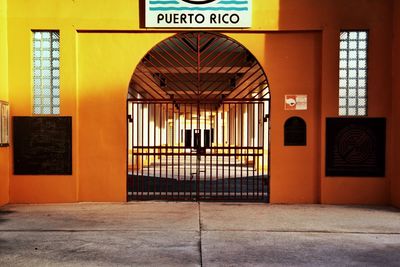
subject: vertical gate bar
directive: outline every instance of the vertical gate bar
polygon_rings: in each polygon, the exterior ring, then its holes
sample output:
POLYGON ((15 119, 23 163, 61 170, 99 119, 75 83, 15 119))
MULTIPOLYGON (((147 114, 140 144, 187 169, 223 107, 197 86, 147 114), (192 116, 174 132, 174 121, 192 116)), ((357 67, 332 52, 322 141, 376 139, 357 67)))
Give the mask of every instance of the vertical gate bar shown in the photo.
POLYGON ((131 186, 132 195, 132 199, 134 199, 135 198, 134 193, 136 187, 135 186, 135 181, 136 183, 135 176, 135 166, 138 166, 134 164, 136 163, 137 165, 137 160, 135 148, 135 134, 133 133, 136 133, 135 120, 135 106, 138 104, 136 103, 132 103, 132 138, 131 136, 132 142, 132 153, 131 151, 132 157, 132 179, 131 183, 132 187, 131 186))
POLYGON ((159 198, 162 199, 162 175, 163 177, 162 170, 162 120, 163 122, 162 110, 164 106, 164 104, 162 104, 160 105, 159 124, 159 128, 160 134, 159 132, 160 142, 158 147, 159 151, 159 165, 160 173, 159 178, 157 183, 159 194, 159 198))
POLYGON ((141 122, 141 155, 142 161, 141 176, 142 180, 141 181, 141 197, 143 200, 144 188, 144 172, 143 174, 144 166, 144 158, 145 160, 144 151, 144 107, 145 103, 142 103, 141 114, 142 121, 141 122))
MULTIPOLYGON (((250 123, 251 116, 250 115, 250 107, 251 107, 249 103, 247 103, 246 115, 247 121, 247 141, 246 145, 247 149, 246 155, 246 171, 247 177, 246 181, 247 185, 247 200, 249 197, 249 174, 249 163, 250 155, 249 157, 250 152, 249 148, 251 147, 250 142, 251 144, 250 132, 249 134, 250 128, 251 126, 253 134, 254 130, 250 123)), ((254 190, 254 178, 252 178, 252 187, 253 193, 252 197, 253 199, 255 195, 254 190)))
POLYGON ((186 145, 186 112, 187 104, 184 104, 184 133, 183 138, 184 136, 184 184, 183 182, 184 188, 183 190, 184 198, 186 198, 186 185, 187 181, 186 177, 186 153, 187 149, 185 143, 186 145))
POLYGON ((154 113, 153 122, 153 137, 154 141, 153 146, 154 159, 153 170, 153 196, 155 199, 156 191, 156 153, 156 134, 157 112, 157 105, 155 104, 153 104, 153 115, 154 113))
MULTIPOLYGON (((201 52, 203 55, 208 53, 209 52, 208 50, 212 48, 211 44, 215 41, 211 39, 214 39, 214 37, 215 36, 211 35, 207 37, 207 33, 206 35, 202 35, 202 37, 206 37, 206 41, 203 42, 203 47, 206 46, 208 46, 201 51, 201 52)), ((202 61, 204 62, 206 59, 207 58, 203 58, 202 61)), ((219 45, 220 47, 222 46, 220 45, 219 45)))
POLYGON ((137 193, 136 198, 139 199, 139 138, 140 128, 139 124, 140 120, 139 115, 139 108, 141 104, 138 103, 136 108, 137 122, 137 136, 136 151, 136 155, 137 163, 136 168, 137 168, 136 172, 137 182, 137 188, 136 186, 137 193))
MULTIPOLYGON (((206 173, 207 167, 207 154, 205 149, 205 153, 203 157, 204 161, 204 167, 203 186, 204 198, 206 195, 206 189, 207 171, 206 173)), ((204 134, 206 129, 207 111, 207 104, 204 104, 204 127, 203 134, 204 138, 203 143, 204 148, 206 149, 205 146, 205 134, 204 134)))
MULTIPOLYGON (((197 100, 199 101, 200 90, 201 76, 200 72, 201 66, 201 50, 200 52, 201 34, 197 32, 197 100)), ((197 151, 196 166, 196 170, 197 174, 196 175, 196 191, 197 199, 201 198, 200 197, 200 176, 201 156, 198 149, 197 151)), ((201 119, 200 108, 200 104, 198 101, 197 106, 197 128, 199 132, 200 140, 199 145, 201 148, 201 124, 200 117, 201 119)), ((205 155, 204 158, 205 160, 205 155)))
POLYGON ((224 198, 225 194, 225 105, 223 102, 222 107, 222 117, 221 115, 222 121, 222 146, 223 150, 222 155, 222 198, 224 198))
POLYGON ((193 180, 192 163, 192 145, 194 141, 195 140, 191 140, 194 139, 193 130, 193 105, 191 105, 190 108, 191 112, 190 113, 190 123, 191 133, 190 131, 191 136, 190 157, 190 197, 192 200, 192 192, 193 180))
MULTIPOLYGON (((216 114, 215 118, 216 122, 215 125, 214 136, 216 143, 216 187, 215 191, 216 193, 216 198, 217 200, 219 195, 218 192, 218 188, 219 190, 218 184, 219 180, 218 182, 219 176, 218 178, 219 170, 218 172, 219 164, 218 162, 219 158, 219 122, 218 124, 219 119, 218 106, 216 106, 216 114)), ((214 152, 210 153, 213 154, 213 153, 214 152)))
POLYGON ((258 178, 257 180, 255 174, 256 158, 256 153, 254 149, 254 147, 257 147, 258 145, 258 141, 256 141, 256 130, 257 132, 257 138, 258 140, 259 124, 258 107, 258 103, 252 103, 253 107, 253 140, 252 144, 253 148, 253 155, 254 153, 253 160, 253 165, 252 163, 253 169, 253 176, 257 185, 256 184, 257 194, 257 200, 259 197, 259 189, 258 178), (256 113, 258 117, 256 119, 256 113), (256 111, 256 106, 257 108, 257 114, 256 111))
POLYGON ((168 162, 168 158, 169 144, 168 140, 169 126, 169 103, 167 103, 166 106, 166 110, 165 114, 166 114, 165 126, 166 130, 165 129, 166 144, 165 149, 166 147, 166 155, 165 153, 166 158, 166 162, 165 166, 166 172, 165 186, 166 194, 165 192, 166 198, 166 199, 170 198, 168 196, 169 192, 168 183, 168 162))
MULTIPOLYGON (((181 144, 181 127, 180 112, 180 106, 178 106, 179 107, 178 111, 177 109, 178 113, 177 117, 178 121, 178 153, 177 151, 178 159, 178 179, 177 194, 178 200, 180 197, 181 186, 180 181, 180 169, 181 165, 180 162, 181 144)), ((174 125, 175 123, 176 119, 175 121, 174 119, 174 125)), ((174 133, 174 138, 175 136, 175 131, 174 133)))
POLYGON ((266 103, 262 102, 262 112, 261 112, 263 120, 262 121, 262 139, 261 137, 262 153, 261 159, 262 161, 262 171, 261 169, 262 175, 262 193, 264 199, 265 197, 265 193, 264 186, 265 188, 264 165, 264 146, 265 148, 264 139, 265 128, 264 125, 264 108, 265 104, 266 103))
MULTIPOLYGON (((209 157, 210 161, 210 187, 209 191, 210 198, 212 198, 213 192, 213 188, 212 184, 213 178, 213 151, 212 153, 213 147, 213 125, 213 113, 212 104, 209 104, 210 115, 209 116, 209 126, 210 134, 209 139, 210 149, 210 153, 209 157)), ((215 128, 214 130, 214 138, 215 136, 215 128)))
MULTIPOLYGON (((133 117, 134 119, 133 124, 135 124, 135 119, 136 121, 136 127, 135 131, 136 135, 136 146, 134 141, 132 145, 136 148, 132 151, 132 157, 133 157, 136 164, 137 165, 133 165, 133 183, 134 185, 132 189, 132 196, 134 196, 136 197, 133 198, 138 199, 138 194, 135 195, 135 189, 138 193, 138 183, 139 175, 138 177, 139 167, 139 162, 137 149, 138 145, 138 137, 139 133, 138 129, 138 119, 137 112, 139 103, 135 103, 134 106, 132 113, 133 113, 133 117), (136 111, 136 116, 135 114, 136 111)), ((135 139, 134 135, 133 134, 133 139, 135 139)))
POLYGON ((240 123, 238 128, 240 129, 240 169, 240 184, 241 182, 240 188, 241 192, 240 193, 241 197, 239 198, 243 199, 243 138, 244 132, 243 121, 244 111, 243 107, 243 103, 241 103, 240 106, 240 123))
POLYGON ((171 103, 171 107, 172 123, 172 132, 170 137, 172 140, 172 155, 171 153, 172 161, 172 171, 171 169, 172 175, 171 183, 172 195, 172 199, 176 198, 175 197, 175 193, 174 182, 175 181, 174 174, 174 170, 175 164, 174 160, 175 154, 174 146, 175 142, 175 131, 174 133, 175 127, 175 112, 174 105, 175 104, 171 103))
POLYGON ((129 195, 130 181, 129 171, 130 155, 130 143, 129 145, 130 139, 130 131, 131 127, 130 122, 130 117, 129 110, 130 106, 129 95, 126 104, 126 116, 127 114, 126 120, 127 124, 126 133, 126 143, 127 147, 126 152, 126 194, 126 200, 127 202, 130 201, 129 195))
POLYGON ((147 103, 147 156, 148 160, 147 165, 147 196, 149 199, 150 191, 150 153, 150 103, 147 103))
MULTIPOLYGON (((256 109, 255 105, 256 105, 255 103, 251 103, 252 109, 252 115, 253 123, 252 121, 253 127, 253 133, 252 137, 253 143, 252 141, 253 153, 253 160, 251 165, 253 170, 253 187, 255 186, 254 183, 254 182, 258 181, 255 178, 254 168, 255 166, 255 159, 256 159, 255 155, 254 148, 256 145, 256 128, 258 128, 258 123, 256 125, 255 116, 256 109)), ((256 188, 257 190, 257 199, 258 197, 258 183, 256 188)), ((258 121, 258 119, 256 120, 258 121)), ((258 132, 258 129, 257 130, 258 132)))
POLYGON ((127 193, 128 201, 133 201, 134 177, 134 126, 134 122, 133 109, 134 99, 129 97, 128 98, 126 107, 127 113, 128 118, 127 116, 128 121, 127 128, 127 155, 128 156, 127 161, 127 193), (132 110, 131 112, 129 111, 132 110))
POLYGON ((229 161, 228 168, 228 199, 232 198, 231 197, 231 184, 230 186, 231 180, 231 116, 232 114, 231 109, 231 105, 229 102, 228 107, 228 120, 229 124, 228 129, 228 163, 229 161))
POLYGON ((236 200, 237 190, 237 162, 236 157, 237 159, 237 154, 236 149, 237 145, 236 140, 237 142, 237 124, 236 120, 237 114, 237 103, 235 102, 234 106, 235 110, 234 115, 235 115, 234 120, 234 191, 235 189, 234 196, 236 200))
POLYGON ((127 201, 133 200, 130 194, 132 180, 133 178, 133 149, 133 143, 130 145, 134 131, 131 120, 133 119, 133 116, 129 111, 133 102, 128 99, 127 104, 127 113, 128 117, 127 130, 127 177, 127 201), (130 169, 129 164, 131 164, 131 172, 130 174, 130 169), (132 133, 130 136, 130 132, 132 133))
POLYGON ((132 129, 131 134, 132 132, 131 141, 132 142, 131 149, 131 153, 130 151, 131 157, 131 167, 132 171, 131 176, 130 187, 132 192, 131 193, 131 199, 135 198, 134 197, 134 163, 135 159, 134 154, 134 135, 135 131, 134 118, 134 102, 131 102, 132 118, 132 123, 131 121, 130 126, 132 129))
POLYGON ((261 198, 263 198, 262 187, 262 179, 260 182, 260 170, 259 172, 260 166, 260 140, 262 132, 262 124, 263 122, 261 117, 260 119, 260 114, 262 118, 261 110, 261 106, 260 103, 257 103, 258 109, 258 129, 257 148, 257 183, 259 186, 261 181, 261 198))
MULTIPOLYGON (((259 102, 257 102, 257 130, 258 134, 257 139, 257 160, 256 164, 257 182, 258 190, 259 194, 261 191, 261 199, 262 197, 262 192, 261 188, 259 188, 261 180, 260 179, 260 170, 259 172, 260 166, 260 146, 261 130, 261 124, 262 122, 260 118, 260 114, 261 114, 260 110, 261 107, 259 102)), ((262 188, 262 185, 261 186, 262 188)))
POLYGON ((271 108, 270 97, 267 101, 268 105, 268 109, 267 110, 268 114, 267 133, 267 155, 267 173, 266 175, 268 180, 267 181, 267 201, 269 204, 270 200, 270 192, 271 188, 270 183, 270 160, 271 162, 270 153, 270 147, 271 149, 270 140, 270 114, 271 108))
MULTIPOLYGON (((196 173, 196 198, 199 199, 200 197, 200 165, 201 155, 200 157, 199 152, 196 147, 196 151, 196 173)), ((200 136, 201 136, 201 125, 200 116, 201 116, 200 111, 200 104, 201 103, 197 102, 197 111, 196 128, 199 132, 200 136)), ((201 137, 200 138, 199 146, 201 147, 201 137)), ((198 37, 199 39, 199 34, 198 37)))
MULTIPOLYGON (((252 139, 248 130, 247 135, 247 157, 246 168, 247 176, 248 178, 249 177, 249 167, 250 157, 251 139, 252 139)), ((252 104, 251 103, 247 103, 247 129, 249 129, 251 128, 252 130, 251 134, 253 135, 254 131, 254 127, 251 127, 251 123, 250 122, 252 117, 250 111, 250 109, 253 110, 252 104)), ((255 199, 255 192, 254 177, 252 177, 252 198, 255 199)), ((247 187, 250 185, 248 185, 249 183, 248 179, 247 177, 247 187)))

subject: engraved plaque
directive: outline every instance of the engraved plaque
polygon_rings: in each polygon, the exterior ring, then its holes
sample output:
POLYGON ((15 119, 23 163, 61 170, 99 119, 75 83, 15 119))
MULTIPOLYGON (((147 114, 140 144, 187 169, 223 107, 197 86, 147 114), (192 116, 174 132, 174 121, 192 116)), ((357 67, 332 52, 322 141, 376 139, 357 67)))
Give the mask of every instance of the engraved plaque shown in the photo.
POLYGON ((336 176, 381 177, 385 176, 385 148, 386 122, 385 118, 327 118, 326 133, 326 176, 336 176))
POLYGON ((72 175, 72 117, 13 117, 13 136, 14 158, 14 174, 19 175, 72 175))

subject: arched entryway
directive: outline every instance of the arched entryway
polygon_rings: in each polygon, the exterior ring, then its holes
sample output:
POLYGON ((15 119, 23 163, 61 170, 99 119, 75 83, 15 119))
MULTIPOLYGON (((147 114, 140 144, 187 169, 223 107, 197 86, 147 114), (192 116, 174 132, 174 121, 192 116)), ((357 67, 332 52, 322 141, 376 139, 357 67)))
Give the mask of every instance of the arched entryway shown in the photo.
POLYGON ((128 199, 203 200, 264 201, 269 201, 269 154, 268 144, 270 96, 267 77, 258 61, 246 48, 234 40, 224 35, 206 32, 190 32, 177 34, 161 42, 145 55, 134 71, 129 87, 128 102, 128 175, 127 186, 128 199))

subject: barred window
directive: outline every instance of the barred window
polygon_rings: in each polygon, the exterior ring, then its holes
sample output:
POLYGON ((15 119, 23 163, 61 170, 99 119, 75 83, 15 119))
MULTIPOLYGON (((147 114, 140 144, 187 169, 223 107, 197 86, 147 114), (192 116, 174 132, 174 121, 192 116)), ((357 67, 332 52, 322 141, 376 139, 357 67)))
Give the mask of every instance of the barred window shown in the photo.
POLYGON ((60 114, 60 38, 59 31, 33 31, 33 100, 33 114, 60 114))
POLYGON ((367 58, 368 36, 368 31, 341 31, 340 36, 339 84, 339 115, 346 116, 363 116, 367 115, 367 58))

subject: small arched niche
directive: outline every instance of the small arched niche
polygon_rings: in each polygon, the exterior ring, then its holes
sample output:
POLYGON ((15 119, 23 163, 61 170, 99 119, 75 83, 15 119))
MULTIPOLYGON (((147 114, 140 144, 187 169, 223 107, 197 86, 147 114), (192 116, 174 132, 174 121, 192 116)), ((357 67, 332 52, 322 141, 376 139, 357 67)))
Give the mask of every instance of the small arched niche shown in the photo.
POLYGON ((307 144, 307 128, 305 120, 300 117, 294 116, 289 118, 285 121, 284 128, 284 146, 306 146, 307 144))

